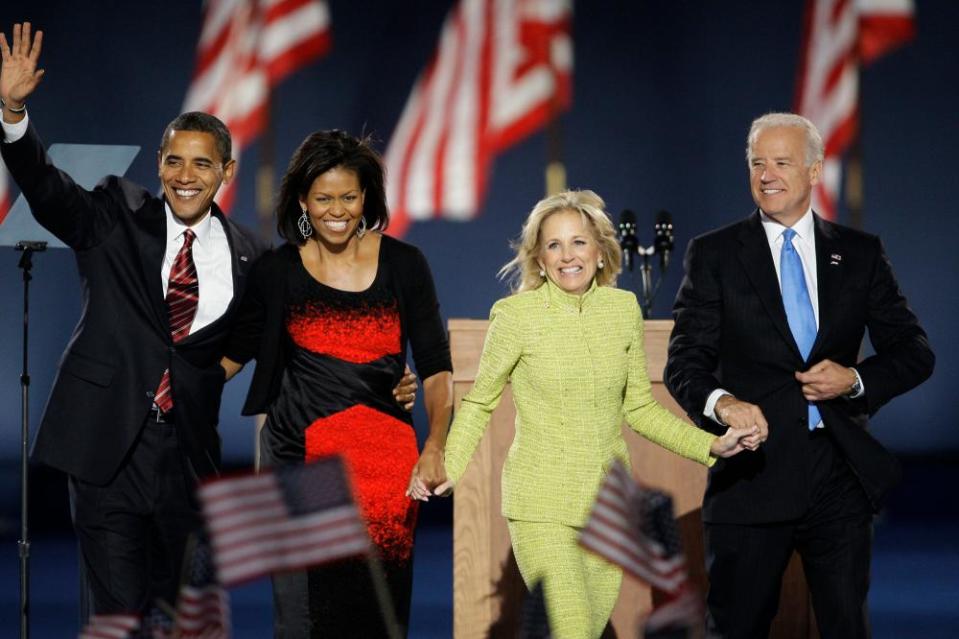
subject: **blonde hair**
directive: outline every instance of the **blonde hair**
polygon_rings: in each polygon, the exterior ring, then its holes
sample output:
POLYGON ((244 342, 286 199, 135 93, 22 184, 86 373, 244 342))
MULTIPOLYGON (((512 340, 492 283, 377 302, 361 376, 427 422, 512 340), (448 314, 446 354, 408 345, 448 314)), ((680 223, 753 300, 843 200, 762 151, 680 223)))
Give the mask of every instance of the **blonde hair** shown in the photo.
POLYGON ((604 268, 597 270, 595 278, 598 286, 615 286, 616 279, 621 270, 622 255, 614 227, 605 209, 605 204, 601 197, 591 190, 570 190, 547 197, 536 204, 524 223, 519 238, 511 244, 516 256, 499 270, 498 276, 511 282, 511 290, 516 293, 537 289, 545 280, 540 271, 538 260, 540 249, 540 231, 545 220, 553 214, 564 211, 572 211, 580 214, 591 230, 598 245, 604 268))

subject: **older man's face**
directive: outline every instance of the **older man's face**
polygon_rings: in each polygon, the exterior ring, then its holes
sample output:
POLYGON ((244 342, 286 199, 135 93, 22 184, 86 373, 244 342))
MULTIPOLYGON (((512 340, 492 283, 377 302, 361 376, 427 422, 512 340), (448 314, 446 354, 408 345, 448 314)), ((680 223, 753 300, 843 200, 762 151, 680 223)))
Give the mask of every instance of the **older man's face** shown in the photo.
POLYGON ((803 216, 810 206, 812 187, 819 182, 822 166, 819 160, 807 166, 805 157, 806 135, 803 129, 795 127, 770 127, 761 132, 750 149, 749 162, 751 192, 756 205, 771 218, 786 226, 791 226, 803 216))

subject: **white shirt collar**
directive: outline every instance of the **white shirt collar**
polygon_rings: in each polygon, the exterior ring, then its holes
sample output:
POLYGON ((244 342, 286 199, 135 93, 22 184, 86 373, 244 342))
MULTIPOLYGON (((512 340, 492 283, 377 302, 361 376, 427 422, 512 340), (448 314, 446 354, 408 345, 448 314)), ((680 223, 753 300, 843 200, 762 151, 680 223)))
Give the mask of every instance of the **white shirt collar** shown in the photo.
MULTIPOLYGON (((800 240, 808 242, 812 241, 814 233, 814 218, 811 206, 802 217, 791 227, 796 233, 800 240)), ((772 244, 780 239, 787 227, 768 216, 760 210, 761 220, 764 231, 770 244, 772 244)))
POLYGON ((192 229, 196 237, 196 241, 203 245, 207 242, 211 232, 213 215, 209 210, 200 221, 191 227, 189 227, 173 214, 169 204, 165 202, 166 223, 166 238, 168 246, 184 232, 188 228, 192 229))

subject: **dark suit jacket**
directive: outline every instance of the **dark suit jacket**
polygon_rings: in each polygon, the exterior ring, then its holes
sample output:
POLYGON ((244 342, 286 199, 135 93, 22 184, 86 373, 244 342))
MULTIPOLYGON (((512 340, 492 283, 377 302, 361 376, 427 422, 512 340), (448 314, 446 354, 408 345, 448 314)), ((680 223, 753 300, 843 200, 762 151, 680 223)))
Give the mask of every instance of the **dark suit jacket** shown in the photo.
POLYGON ((152 405, 154 393, 164 371, 169 366, 179 438, 199 477, 217 471, 220 459, 220 440, 216 429, 224 376, 219 361, 231 319, 241 298, 247 273, 255 258, 267 247, 257 237, 225 218, 214 204, 213 213, 224 226, 232 254, 234 297, 224 316, 174 345, 171 338, 160 273, 166 242, 165 201, 130 181, 114 176, 106 177, 93 191, 85 191, 52 165, 32 125, 20 141, 0 145, 8 169, 26 197, 38 222, 74 249, 82 286, 83 300, 81 316, 61 361, 33 449, 33 458, 87 482, 103 485, 113 477, 135 440, 152 405))
POLYGON ((804 362, 788 326, 771 252, 757 212, 745 220, 691 240, 685 259, 686 275, 677 296, 665 378, 668 389, 696 423, 717 433, 720 426, 702 414, 709 393, 720 387, 761 408, 769 423, 769 438, 756 454, 747 452, 719 462, 711 469, 702 513, 706 522, 743 524, 779 521, 800 517, 809 502, 807 459, 810 445, 806 403, 794 374, 826 358, 858 369, 866 390, 864 398, 852 399, 841 397, 818 404, 826 430, 847 460, 875 509, 879 508, 886 491, 899 480, 899 462, 867 431, 868 420, 884 403, 924 381, 933 371, 934 359, 925 334, 898 287, 889 262, 878 237, 815 218, 815 227, 820 326, 808 360, 804 362), (876 353, 857 363, 860 347, 866 328, 876 353))

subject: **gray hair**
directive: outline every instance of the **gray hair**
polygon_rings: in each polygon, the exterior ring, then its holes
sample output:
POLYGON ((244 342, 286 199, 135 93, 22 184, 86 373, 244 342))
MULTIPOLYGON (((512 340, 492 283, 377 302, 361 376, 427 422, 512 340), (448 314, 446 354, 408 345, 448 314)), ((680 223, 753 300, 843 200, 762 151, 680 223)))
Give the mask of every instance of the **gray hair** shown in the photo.
POLYGON ((768 128, 783 127, 799 128, 805 132, 806 143, 805 160, 806 166, 810 166, 817 161, 822 161, 824 157, 824 145, 821 135, 815 125, 808 119, 800 115, 792 113, 776 112, 766 114, 753 121, 747 138, 746 159, 750 162, 752 148, 760 134, 768 128))

